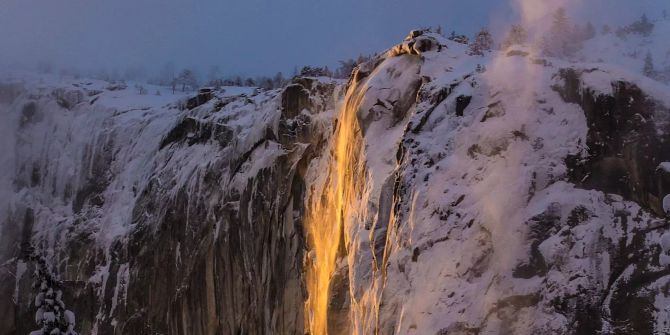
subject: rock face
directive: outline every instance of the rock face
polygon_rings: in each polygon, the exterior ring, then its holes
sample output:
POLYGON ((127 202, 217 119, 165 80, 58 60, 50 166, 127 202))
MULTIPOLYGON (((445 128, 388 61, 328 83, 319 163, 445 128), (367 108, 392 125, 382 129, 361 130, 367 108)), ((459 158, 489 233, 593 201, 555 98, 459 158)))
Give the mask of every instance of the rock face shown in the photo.
POLYGON ((3 116, 16 124, 16 154, 12 162, 16 172, 11 181, 16 194, 2 223, 2 305, 8 309, 2 318, 2 334, 23 334, 35 330, 31 273, 35 266, 22 251, 23 245, 44 254, 62 281, 68 307, 77 313, 77 332, 84 334, 303 334, 304 293, 301 270, 304 250, 302 223, 306 166, 321 149, 330 120, 334 106, 337 83, 301 78, 290 87, 299 87, 304 96, 296 97, 275 90, 254 95, 218 96, 213 92, 200 93, 181 110, 179 104, 165 107, 147 106, 121 109, 111 102, 77 101, 85 95, 59 89, 37 96, 29 86, 3 100, 3 116))
POLYGON ((426 31, 415 31, 399 45, 359 66, 348 83, 314 78, 296 78, 284 90, 225 93, 205 89, 194 96, 146 96, 139 103, 126 88, 95 81, 4 80, 0 85, 0 130, 10 135, 0 146, 0 216, 0 334, 26 334, 35 329, 34 255, 38 254, 58 280, 66 306, 76 314, 76 330, 82 334, 305 334, 310 320, 305 270, 316 260, 307 242, 305 221, 312 204, 329 200, 321 196, 334 175, 355 178, 356 192, 342 222, 317 222, 341 230, 335 270, 328 287, 328 334, 664 334, 670 326, 670 236, 663 201, 670 189, 669 90, 635 74, 539 57, 532 50, 469 56, 467 46, 426 31), (348 165, 333 165, 333 135, 343 125, 340 106, 354 107, 356 154, 348 165))

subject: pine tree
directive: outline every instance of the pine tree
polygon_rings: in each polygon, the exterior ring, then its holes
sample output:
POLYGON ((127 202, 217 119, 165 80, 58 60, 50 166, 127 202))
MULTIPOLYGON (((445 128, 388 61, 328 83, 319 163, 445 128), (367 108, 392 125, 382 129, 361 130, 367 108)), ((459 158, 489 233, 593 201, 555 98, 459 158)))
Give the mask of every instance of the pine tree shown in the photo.
POLYGON ((647 53, 644 60, 643 73, 645 76, 652 77, 655 75, 655 71, 652 56, 650 52, 647 52, 647 53))
POLYGON ((518 24, 513 24, 511 28, 502 44, 502 49, 506 49, 513 45, 521 45, 527 42, 528 36, 526 30, 523 26, 518 24))
POLYGON ((37 264, 34 273, 35 280, 33 284, 33 288, 39 291, 35 298, 35 307, 38 308, 35 314, 35 321, 41 328, 30 333, 30 335, 51 335, 55 334, 66 335, 77 335, 74 329, 75 325, 75 317, 74 313, 66 309, 65 305, 62 299, 61 283, 50 270, 45 257, 37 255, 31 245, 32 252, 26 257, 37 264))
POLYGON ((555 11, 553 18, 551 29, 552 32, 558 34, 562 34, 564 35, 568 33, 569 27, 569 21, 565 10, 562 6, 555 11))
POLYGON ((649 36, 653 30, 654 26, 654 24, 650 22, 646 14, 643 14, 639 21, 636 22, 631 25, 632 30, 641 34, 644 36, 649 36))
POLYGON ((571 28, 565 9, 561 7, 553 14, 553 21, 548 33, 545 37, 541 46, 544 53, 550 56, 569 56, 575 53, 580 48, 579 39, 574 29, 571 28))
POLYGON ((490 33, 487 28, 482 28, 475 36, 471 44, 470 43, 469 54, 472 55, 484 55, 484 52, 489 51, 493 48, 494 41, 490 33))
POLYGON ((583 39, 586 40, 588 40, 593 38, 596 36, 596 32, 594 26, 590 23, 592 22, 588 22, 585 28, 583 39))

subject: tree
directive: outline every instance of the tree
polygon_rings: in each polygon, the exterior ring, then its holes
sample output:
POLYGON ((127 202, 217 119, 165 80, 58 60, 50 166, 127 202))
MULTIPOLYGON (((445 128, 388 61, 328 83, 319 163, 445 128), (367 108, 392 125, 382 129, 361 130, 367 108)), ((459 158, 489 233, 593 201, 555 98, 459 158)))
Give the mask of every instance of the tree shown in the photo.
POLYGON ((654 24, 650 22, 646 14, 643 14, 641 18, 637 21, 634 22, 630 25, 628 30, 631 32, 640 34, 646 37, 650 35, 654 28, 654 24))
POLYGON ((472 55, 479 55, 483 56, 485 51, 491 51, 494 42, 492 37, 487 28, 482 28, 475 36, 471 44, 470 43, 469 54, 472 55))
POLYGON ((310 77, 319 77, 328 76, 327 69, 319 67, 304 66, 301 71, 300 74, 301 76, 310 77))
POLYGON ((221 71, 219 67, 215 65, 210 67, 207 76, 207 81, 210 82, 214 82, 221 79, 221 71))
POLYGON ((256 85, 255 81, 251 78, 247 78, 244 83, 244 86, 251 87, 257 86, 256 85))
POLYGON ((646 55, 644 60, 643 73, 646 76, 650 77, 654 77, 655 73, 654 65, 653 63, 653 59, 651 53, 648 51, 646 55))
POLYGON ((647 37, 651 34, 654 28, 654 23, 650 22, 645 13, 638 20, 630 24, 631 25, 621 27, 617 29, 616 33, 618 37, 623 38, 628 34, 638 34, 647 37))
POLYGON ((172 84, 176 77, 175 76, 175 66, 173 62, 169 62, 164 64, 159 73, 158 77, 155 81, 156 84, 163 86, 167 86, 172 85, 172 84))
MULTIPOLYGON (((184 93, 187 87, 191 89, 196 89, 198 85, 197 80, 193 71, 189 69, 184 69, 176 79, 176 83, 177 85, 181 85, 181 89, 184 93)), ((173 89, 174 91, 174 86, 173 89)))
POLYGON ((143 85, 137 84, 134 86, 136 87, 134 88, 138 90, 138 94, 141 95, 145 95, 147 94, 147 90, 146 89, 143 85))
POLYGON ((569 27, 569 22, 565 8, 561 7, 554 12, 552 19, 553 19, 552 23, 551 30, 557 33, 567 34, 569 27))
POLYGON ((220 69, 218 66, 215 65, 211 67, 210 68, 207 75, 207 86, 210 86, 217 90, 221 88, 222 85, 223 87, 223 81, 220 69))
POLYGON ((611 29, 609 25, 605 24, 602 28, 601 33, 604 35, 610 34, 611 33, 611 29))
POLYGON ((436 29, 436 33, 440 35, 443 35, 443 30, 441 25, 438 25, 436 29))
POLYGON ((592 22, 588 22, 584 30, 583 36, 582 36, 584 40, 588 40, 593 38, 596 36, 596 32, 595 27, 590 23, 592 22))
POLYGON ((41 328, 30 333, 30 335, 48 335, 52 334, 71 335, 77 335, 74 329, 75 325, 75 314, 69 310, 66 309, 61 288, 63 283, 59 281, 49 267, 46 258, 37 254, 32 246, 30 246, 31 251, 27 258, 36 264, 34 275, 35 280, 33 284, 33 288, 38 290, 35 300, 35 307, 38 308, 35 314, 35 321, 41 328))
POLYGON ((282 72, 278 72, 273 78, 273 88, 278 88, 283 86, 285 82, 284 76, 283 76, 282 72))
POLYGON ((544 53, 550 56, 554 56, 558 57, 563 56, 570 56, 576 52, 581 47, 580 43, 580 39, 577 35, 574 29, 571 28, 565 9, 561 7, 554 12, 551 26, 548 32, 542 40, 541 46, 544 53))
POLYGON ((356 61, 352 59, 348 59, 348 60, 339 61, 340 66, 335 70, 335 72, 334 76, 337 78, 349 78, 349 77, 352 73, 354 69, 357 65, 356 61))
POLYGON ((264 77, 258 77, 256 80, 257 85, 261 88, 267 90, 268 90, 272 89, 274 84, 272 78, 263 76, 264 77))
POLYGON ((502 49, 506 49, 513 45, 521 45, 527 42, 528 36, 526 29, 522 25, 518 24, 513 24, 511 28, 502 44, 502 49))
POLYGON ((469 44, 469 40, 467 36, 463 35, 456 34, 455 30, 454 32, 453 30, 448 38, 449 40, 462 44, 469 44))

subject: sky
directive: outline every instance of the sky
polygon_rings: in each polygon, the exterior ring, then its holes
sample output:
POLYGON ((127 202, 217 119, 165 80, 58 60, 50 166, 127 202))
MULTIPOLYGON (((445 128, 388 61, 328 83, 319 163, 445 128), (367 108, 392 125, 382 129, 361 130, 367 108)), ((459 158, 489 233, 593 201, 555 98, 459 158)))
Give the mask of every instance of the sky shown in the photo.
MULTIPOLYGON (((550 4, 553 0, 344 0, 331 1, 310 0, 32 0, 0 0, 0 65, 15 67, 48 63, 57 68, 71 68, 86 71, 123 71, 128 68, 144 68, 149 73, 157 71, 171 61, 177 68, 192 67, 203 76, 214 66, 218 66, 222 73, 232 75, 271 75, 279 71, 290 74, 297 65, 336 65, 339 60, 384 50, 399 42, 412 29, 440 25, 446 30, 471 35, 484 25, 490 27, 494 34, 504 30, 506 25, 519 19, 518 2, 533 1, 550 4)), ((670 0, 563 0, 574 17, 588 18, 598 24, 608 20, 615 21, 613 27, 625 16, 670 5, 670 0)))

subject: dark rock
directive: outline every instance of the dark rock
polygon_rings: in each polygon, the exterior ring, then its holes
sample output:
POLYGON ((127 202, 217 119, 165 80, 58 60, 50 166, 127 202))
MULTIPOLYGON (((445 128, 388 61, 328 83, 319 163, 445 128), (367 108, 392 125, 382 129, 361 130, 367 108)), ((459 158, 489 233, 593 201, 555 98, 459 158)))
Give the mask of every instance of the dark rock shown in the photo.
POLYGON ((32 123, 37 122, 41 119, 41 114, 39 114, 38 106, 35 101, 31 101, 23 105, 21 117, 19 124, 21 128, 27 125, 32 123))
POLYGON ((667 129, 663 129, 660 136, 658 131, 661 126, 656 124, 656 114, 667 113, 668 108, 649 98, 636 84, 622 81, 612 82, 613 95, 599 94, 587 87, 582 87, 579 73, 573 69, 561 70, 559 75, 563 80, 563 85, 555 87, 565 101, 579 104, 584 111, 589 129, 587 137, 588 157, 571 156, 566 159, 571 181, 583 188, 594 189, 621 195, 625 198, 639 203, 646 208, 660 215, 664 215, 661 202, 667 191, 668 176, 656 169, 661 162, 670 161, 670 135, 667 129))
POLYGON ((214 141, 219 144, 222 148, 230 144, 234 136, 233 130, 225 125, 214 122, 208 122, 199 120, 192 117, 185 117, 178 123, 172 129, 161 142, 160 149, 162 149, 169 145, 176 143, 185 143, 189 146, 210 141, 214 141))
POLYGON ((186 103, 186 109, 190 110, 202 105, 206 103, 211 100, 214 96, 212 89, 208 88, 204 88, 200 89, 197 95, 193 97, 188 99, 186 103))
POLYGON ((293 118, 300 114, 305 109, 309 110, 311 107, 310 100, 309 102, 310 93, 303 85, 295 83, 297 84, 292 84, 286 87, 282 94, 282 112, 284 117, 288 119, 293 118))
POLYGON ((456 115, 459 116, 463 116, 464 111, 470 103, 472 98, 471 96, 467 96, 461 95, 456 98, 456 115))
POLYGON ((56 100, 57 104, 62 107, 69 110, 73 108, 78 104, 84 101, 84 95, 81 90, 68 90, 61 88, 53 90, 52 94, 56 100))
POLYGON ((527 279, 536 276, 543 276, 547 274, 548 266, 539 248, 540 244, 556 232, 560 227, 561 218, 556 208, 549 208, 547 211, 530 219, 528 223, 529 227, 528 239, 530 243, 529 253, 530 253, 528 260, 516 266, 513 270, 513 276, 516 278, 522 278, 527 279))
POLYGON ((506 56, 509 57, 518 56, 525 57, 529 55, 529 53, 524 51, 518 50, 511 50, 507 52, 506 56))
POLYGON ((127 84, 124 82, 114 82, 107 85, 106 89, 110 91, 114 91, 123 90, 127 89, 127 84))

